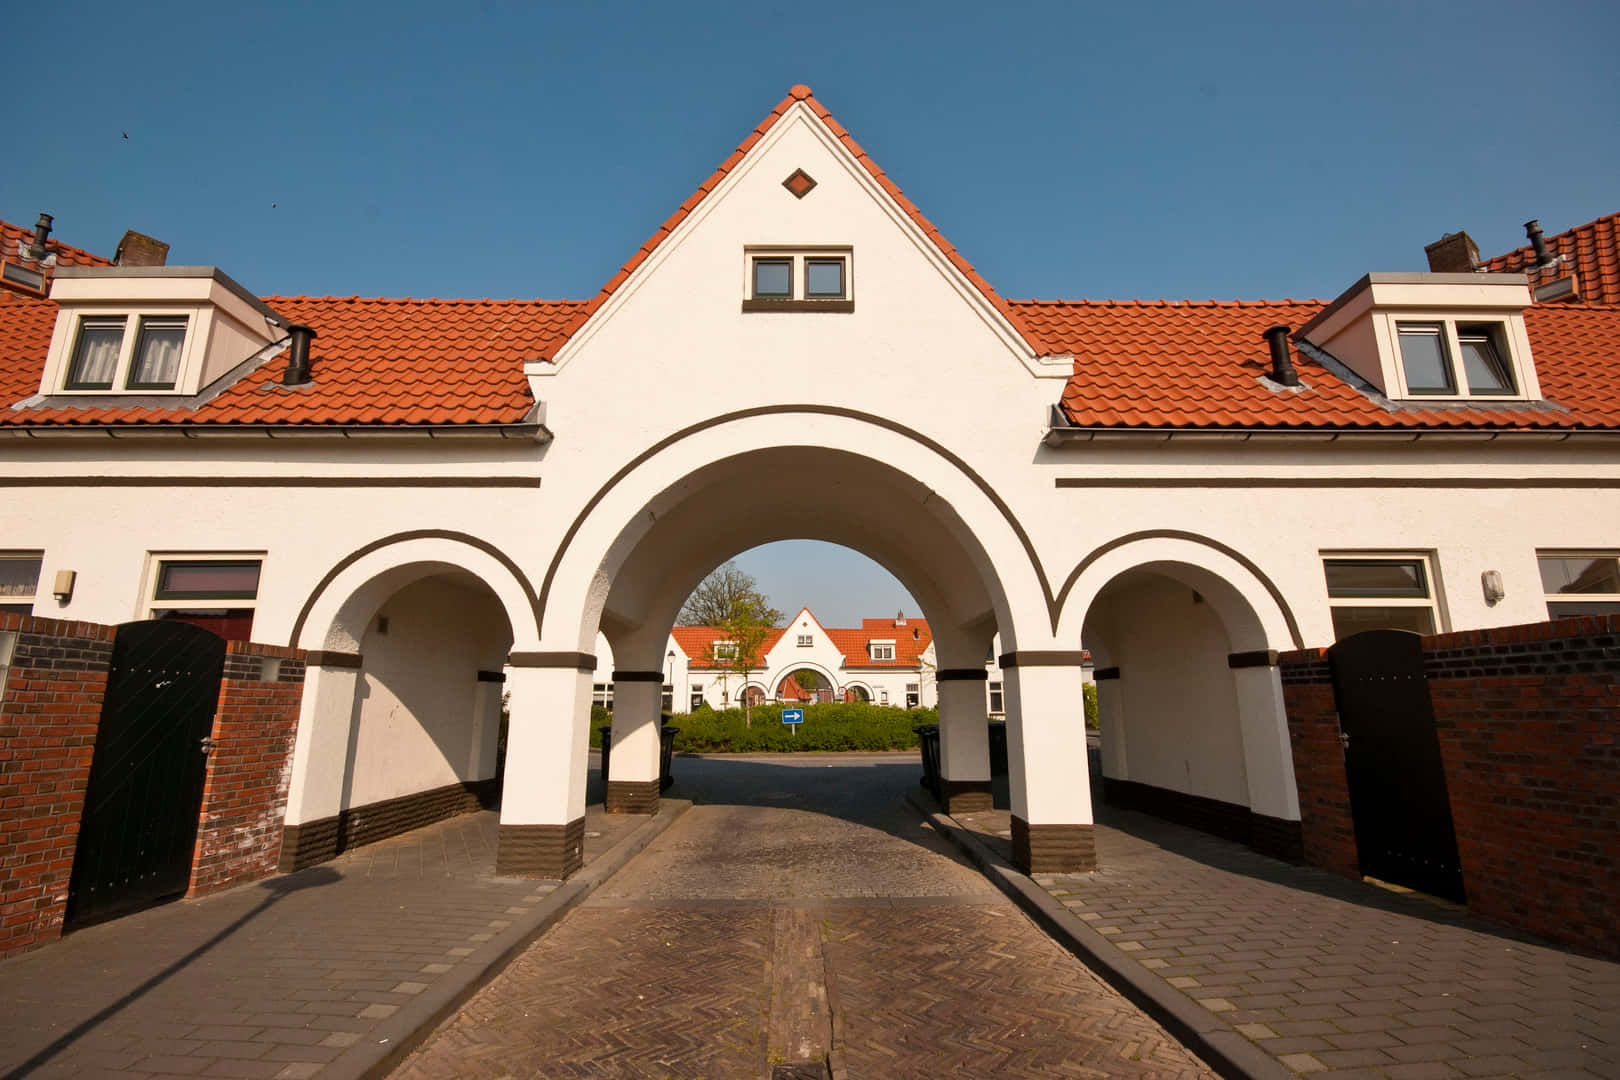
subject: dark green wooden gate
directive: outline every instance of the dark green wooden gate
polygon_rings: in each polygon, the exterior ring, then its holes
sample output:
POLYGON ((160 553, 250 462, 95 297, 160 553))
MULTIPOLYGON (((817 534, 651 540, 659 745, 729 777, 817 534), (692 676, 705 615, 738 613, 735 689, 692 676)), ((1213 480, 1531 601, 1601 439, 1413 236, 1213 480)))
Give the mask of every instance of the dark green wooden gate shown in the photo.
POLYGON ((67 903, 66 925, 80 926, 130 912, 181 894, 187 889, 206 773, 207 740, 211 733, 227 643, 212 632, 178 621, 156 620, 124 624, 118 628, 80 828, 67 903))
POLYGON ((1345 768, 1362 874, 1461 902, 1466 899, 1434 714, 1424 669, 1420 637, 1404 631, 1376 630, 1359 633, 1335 644, 1328 651, 1345 753, 1345 768))

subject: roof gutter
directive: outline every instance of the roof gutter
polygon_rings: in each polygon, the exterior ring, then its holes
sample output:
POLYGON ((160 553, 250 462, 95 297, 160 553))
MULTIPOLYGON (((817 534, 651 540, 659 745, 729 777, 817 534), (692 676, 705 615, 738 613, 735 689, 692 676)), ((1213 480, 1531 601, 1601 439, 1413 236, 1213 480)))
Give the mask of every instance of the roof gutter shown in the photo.
POLYGON ((1503 442, 1531 444, 1609 442, 1620 440, 1620 430, 1529 429, 1497 430, 1401 429, 1272 429, 1268 428, 1190 429, 1069 427, 1051 427, 1044 436, 1045 445, 1052 448, 1097 444, 1125 444, 1138 446, 1210 444, 1307 442, 1312 443, 1482 443, 1503 442))
POLYGON ((505 424, 407 425, 379 424, 297 425, 199 423, 155 424, 110 423, 73 425, 0 425, 0 438, 55 440, 108 438, 131 440, 208 440, 258 438, 281 440, 307 440, 338 439, 364 441, 460 441, 482 439, 523 440, 543 444, 551 442, 553 435, 543 423, 533 422, 505 424))

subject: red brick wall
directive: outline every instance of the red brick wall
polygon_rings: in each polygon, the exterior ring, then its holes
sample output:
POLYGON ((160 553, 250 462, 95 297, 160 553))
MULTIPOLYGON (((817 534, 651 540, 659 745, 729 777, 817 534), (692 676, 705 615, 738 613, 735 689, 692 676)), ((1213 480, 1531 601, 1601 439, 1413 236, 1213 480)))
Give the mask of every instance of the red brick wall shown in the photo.
POLYGON ((229 643, 212 736, 214 747, 210 754, 188 895, 194 896, 268 876, 277 870, 291 770, 291 758, 306 671, 302 652, 289 648, 233 641, 229 643))
POLYGON ((114 628, 0 612, 0 634, 16 634, 12 660, 0 698, 0 957, 34 947, 60 936, 83 804, 113 646, 114 628))
MULTIPOLYGON (((1546 623, 1430 636, 1423 641, 1425 663, 1470 912, 1487 919, 1603 954, 1620 957, 1620 808, 1620 616, 1592 616, 1546 623)), ((1353 877, 1360 875, 1329 668, 1322 649, 1279 656, 1300 800, 1307 862, 1353 877)))
POLYGON ((1620 752, 1620 616, 1591 616, 1548 623, 1441 635, 1424 639, 1425 665, 1434 708, 1470 910, 1483 917, 1607 955, 1620 955, 1620 752))
POLYGON ((1278 658, 1301 812, 1305 862, 1358 880, 1361 876, 1338 724, 1338 718, 1328 662, 1323 648, 1282 653, 1278 658))

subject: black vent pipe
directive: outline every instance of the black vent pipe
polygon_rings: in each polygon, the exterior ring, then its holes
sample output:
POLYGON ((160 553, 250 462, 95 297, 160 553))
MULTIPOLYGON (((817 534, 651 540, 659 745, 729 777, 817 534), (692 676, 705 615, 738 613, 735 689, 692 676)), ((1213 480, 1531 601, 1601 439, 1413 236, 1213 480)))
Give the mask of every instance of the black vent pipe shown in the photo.
POLYGON ((288 328, 290 336, 290 354, 282 382, 287 386, 299 386, 311 381, 310 343, 317 336, 315 331, 307 325, 292 325, 288 328))
POLYGON ((34 235, 28 251, 29 257, 35 261, 43 260, 47 252, 46 242, 51 231, 54 216, 41 212, 34 228, 34 235))
POLYGON ((1525 224, 1526 233, 1532 245, 1537 266, 1545 266, 1552 261, 1552 256, 1546 244, 1538 219, 1533 219, 1525 224))
POLYGON ((1272 363, 1271 380, 1283 386, 1295 387, 1300 385, 1300 381, 1292 362, 1288 337, 1291 328, 1283 323, 1268 329, 1262 336, 1269 342, 1272 363))

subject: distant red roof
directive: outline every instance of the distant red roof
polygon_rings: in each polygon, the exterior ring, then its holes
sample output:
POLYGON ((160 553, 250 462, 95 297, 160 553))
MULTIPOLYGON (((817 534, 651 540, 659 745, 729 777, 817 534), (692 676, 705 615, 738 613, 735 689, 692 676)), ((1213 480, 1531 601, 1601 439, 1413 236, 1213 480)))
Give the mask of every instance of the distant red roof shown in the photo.
MULTIPOLYGON (((46 242, 47 256, 56 255, 56 266, 112 266, 111 260, 76 247, 62 243, 52 236, 46 242)), ((33 242, 34 229, 0 221, 0 259, 16 262, 20 260, 19 243, 25 247, 33 242)))
POLYGON ((1556 280, 1573 272, 1577 277, 1579 297, 1575 304, 1620 304, 1620 213, 1613 213, 1556 235, 1543 237, 1551 255, 1567 257, 1568 261, 1546 270, 1536 268, 1533 246, 1528 245, 1484 261, 1481 268, 1493 272, 1525 272, 1531 274, 1533 286, 1556 280))
MULTIPOLYGON (((862 628, 822 628, 835 647, 843 654, 846 668, 915 668, 919 658, 933 639, 927 621, 919 618, 908 619, 904 627, 895 627, 892 619, 864 619, 862 628), (873 661, 869 659, 868 643, 874 640, 895 642, 895 659, 891 661, 873 661)), ((676 626, 670 632, 682 650, 690 659, 690 667, 695 670, 715 670, 715 665, 701 661, 710 645, 725 638, 721 629, 708 626, 676 626)), ((777 628, 770 631, 761 650, 762 655, 775 647, 786 632, 786 628, 777 628)))

